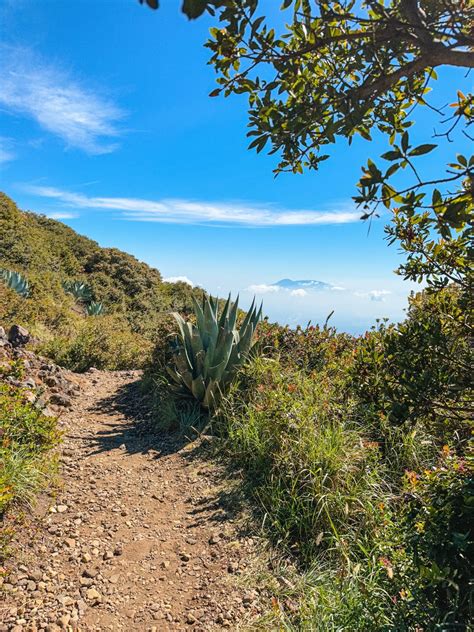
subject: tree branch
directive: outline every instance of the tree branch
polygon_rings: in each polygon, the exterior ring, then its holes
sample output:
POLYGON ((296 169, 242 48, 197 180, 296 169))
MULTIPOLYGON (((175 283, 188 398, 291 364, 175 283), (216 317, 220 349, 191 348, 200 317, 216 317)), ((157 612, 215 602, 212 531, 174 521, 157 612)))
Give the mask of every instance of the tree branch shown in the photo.
POLYGON ((431 68, 442 65, 447 65, 470 68, 474 68, 474 52, 452 50, 442 45, 436 45, 431 47, 416 59, 399 68, 393 72, 385 75, 372 82, 364 84, 353 91, 352 95, 357 99, 362 99, 375 96, 382 92, 386 91, 404 77, 410 77, 417 72, 431 67, 431 68))

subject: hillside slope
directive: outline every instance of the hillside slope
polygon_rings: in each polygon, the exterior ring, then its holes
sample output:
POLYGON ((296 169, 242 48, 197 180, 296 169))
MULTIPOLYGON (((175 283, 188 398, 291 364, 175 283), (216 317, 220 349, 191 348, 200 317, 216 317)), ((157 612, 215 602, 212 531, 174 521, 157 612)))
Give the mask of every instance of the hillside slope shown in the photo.
POLYGON ((160 272, 126 253, 114 248, 102 248, 94 241, 78 234, 65 224, 34 213, 21 211, 9 197, 0 192, 0 266, 22 271, 35 283, 55 286, 57 282, 69 279, 82 280, 91 286, 95 300, 103 302, 108 312, 124 312, 136 329, 142 329, 140 321, 171 308, 186 308, 193 290, 185 283, 164 283, 160 272))
POLYGON ((44 346, 43 352, 77 370, 83 370, 93 362, 86 357, 89 352, 82 348, 71 353, 68 346, 76 341, 78 335, 83 337, 82 345, 106 347, 107 333, 112 339, 111 348, 104 351, 111 356, 124 350, 127 360, 110 364, 95 355, 94 364, 109 368, 128 368, 136 364, 128 352, 133 347, 133 356, 146 355, 166 314, 171 310, 187 311, 190 306, 192 294, 202 295, 202 290, 192 288, 184 283, 164 283, 160 272, 126 253, 114 248, 103 248, 91 239, 80 235, 62 223, 34 213, 21 211, 7 195, 0 193, 0 267, 21 272, 27 279, 31 289, 30 297, 26 299, 20 297, 0 283, 0 324, 6 326, 16 322, 30 328, 44 346), (82 307, 62 288, 65 281, 82 281, 91 288, 93 301, 103 303, 105 316, 87 318, 82 307))

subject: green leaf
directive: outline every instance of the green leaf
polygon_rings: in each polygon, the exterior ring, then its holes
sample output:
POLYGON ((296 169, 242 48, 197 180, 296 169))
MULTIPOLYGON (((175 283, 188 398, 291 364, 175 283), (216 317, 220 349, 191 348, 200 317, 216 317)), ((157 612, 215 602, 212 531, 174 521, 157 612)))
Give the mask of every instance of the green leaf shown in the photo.
POLYGON ((402 136, 401 143, 402 149, 405 153, 408 150, 409 146, 409 137, 408 132, 405 131, 402 136))
POLYGON ((391 150, 381 155, 382 158, 389 161, 397 160, 397 159, 402 157, 402 155, 398 149, 396 150, 391 150))
POLYGON ((208 4, 207 0, 183 0, 182 11, 189 19, 195 19, 199 17, 203 14, 206 9, 208 4))
POLYGON ((417 156, 426 154, 430 152, 437 147, 437 144, 421 144, 423 145, 418 146, 409 152, 408 156, 417 156))

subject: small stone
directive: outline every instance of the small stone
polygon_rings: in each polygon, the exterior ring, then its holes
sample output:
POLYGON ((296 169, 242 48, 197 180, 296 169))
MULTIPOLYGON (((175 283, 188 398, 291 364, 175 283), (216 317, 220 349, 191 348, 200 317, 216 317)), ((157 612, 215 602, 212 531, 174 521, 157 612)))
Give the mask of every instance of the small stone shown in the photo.
POLYGON ((50 398, 50 403, 55 404, 62 407, 69 408, 72 406, 72 402, 71 398, 63 394, 58 393, 54 393, 50 398))
POLYGON ((65 614, 58 619, 58 623, 63 629, 67 629, 68 626, 70 621, 71 617, 69 614, 65 614))
POLYGON ((236 573, 239 567, 238 563, 236 562, 229 562, 228 567, 228 572, 231 573, 236 573))
POLYGON ((167 560, 165 560, 161 562, 161 568, 166 569, 168 569, 170 566, 170 562, 167 560))
POLYGON ((31 592, 36 590, 37 586, 35 582, 31 580, 27 582, 26 589, 31 592))
POLYGON ((255 597, 254 593, 249 592, 244 595, 242 600, 244 604, 250 604, 254 601, 255 597))
POLYGON ((72 549, 75 548, 76 544, 76 543, 75 539, 71 538, 65 538, 65 543, 68 547, 72 549))
POLYGON ((101 601, 102 597, 100 593, 94 588, 89 588, 86 592, 86 596, 89 601, 96 602, 101 601))
POLYGON ((33 580, 38 582, 42 580, 43 576, 43 573, 38 569, 33 569, 35 570, 30 570, 28 574, 29 579, 33 580))
POLYGON ((68 510, 68 506, 63 504, 56 506, 56 511, 59 513, 63 513, 67 511, 68 510))
POLYGON ((195 616, 191 613, 188 613, 186 616, 186 623, 191 624, 195 623, 197 620, 195 616))
POLYGON ((91 586, 94 580, 91 578, 81 577, 80 579, 80 583, 81 585, 86 587, 91 586))

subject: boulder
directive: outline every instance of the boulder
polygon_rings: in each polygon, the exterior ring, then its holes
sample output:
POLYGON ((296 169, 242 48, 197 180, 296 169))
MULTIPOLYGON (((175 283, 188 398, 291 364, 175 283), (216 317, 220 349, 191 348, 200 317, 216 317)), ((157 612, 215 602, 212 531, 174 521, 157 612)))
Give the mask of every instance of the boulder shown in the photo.
POLYGON ((19 325, 13 325, 10 329, 8 334, 8 338, 9 342, 14 346, 12 347, 17 347, 25 345, 29 342, 30 338, 29 332, 23 327, 19 325))
POLYGON ((72 406, 72 402, 71 398, 63 394, 59 393, 53 393, 53 394, 49 400, 51 404, 56 404, 57 406, 66 407, 68 408, 72 406))

